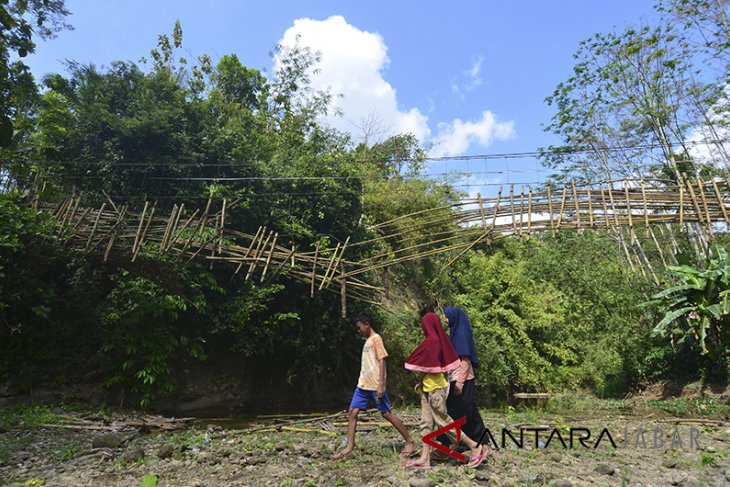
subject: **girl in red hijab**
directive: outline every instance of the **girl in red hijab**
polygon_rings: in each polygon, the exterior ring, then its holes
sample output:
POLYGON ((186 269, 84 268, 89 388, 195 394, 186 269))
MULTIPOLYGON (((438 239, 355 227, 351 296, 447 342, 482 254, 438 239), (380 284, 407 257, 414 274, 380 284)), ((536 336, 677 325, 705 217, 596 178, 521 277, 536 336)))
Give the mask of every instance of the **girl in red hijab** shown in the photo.
MULTIPOLYGON (((418 373, 419 381, 415 388, 421 390, 421 434, 425 436, 455 421, 447 413, 446 401, 448 384, 443 374, 460 366, 460 359, 451 342, 444 332, 439 317, 433 311, 424 315, 420 323, 425 335, 425 339, 406 360, 405 368, 418 373)), ((461 442, 468 446, 471 451, 471 459, 468 464, 471 468, 480 465, 487 455, 488 451, 484 446, 478 444, 472 439, 462 433, 460 437, 461 442)), ((430 468, 430 446, 424 442, 420 457, 416 460, 407 462, 404 466, 412 468, 430 468)), ((460 440, 452 428, 446 434, 450 436, 454 445, 460 440)))

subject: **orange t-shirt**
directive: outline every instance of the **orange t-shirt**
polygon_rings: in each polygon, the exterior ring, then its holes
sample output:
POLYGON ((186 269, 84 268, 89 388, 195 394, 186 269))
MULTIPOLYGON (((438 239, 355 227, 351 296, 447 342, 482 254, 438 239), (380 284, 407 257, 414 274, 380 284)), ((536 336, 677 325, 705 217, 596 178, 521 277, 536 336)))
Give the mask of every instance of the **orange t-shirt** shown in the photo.
POLYGON ((364 390, 377 391, 380 378, 380 364, 379 360, 388 356, 387 352, 384 347, 382 339, 380 335, 373 333, 366 341, 363 347, 361 365, 361 369, 357 387, 364 390))

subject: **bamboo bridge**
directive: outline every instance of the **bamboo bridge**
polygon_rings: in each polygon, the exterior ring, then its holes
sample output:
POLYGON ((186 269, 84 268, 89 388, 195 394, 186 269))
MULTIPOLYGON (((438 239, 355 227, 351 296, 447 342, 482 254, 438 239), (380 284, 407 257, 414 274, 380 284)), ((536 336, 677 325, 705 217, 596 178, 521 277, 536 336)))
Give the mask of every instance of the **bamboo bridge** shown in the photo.
POLYGON ((208 200, 204 209, 191 211, 182 204, 173 206, 169 213, 161 214, 155 203, 146 202, 142 211, 133 212, 127 205, 118 206, 110 199, 98 208, 82 207, 80 197, 67 198, 57 205, 36 204, 40 209, 50 212, 60 224, 56 237, 78 251, 102 253, 106 261, 112 252, 127 254, 133 263, 142 254, 167 255, 186 262, 198 259, 232 266, 233 275, 245 280, 255 279, 262 283, 283 274, 307 283, 312 297, 320 291, 340 293, 344 317, 347 297, 373 303, 385 290, 368 282, 368 273, 397 264, 441 254, 453 254, 447 266, 481 242, 487 244, 495 239, 510 236, 525 239, 534 234, 553 234, 565 230, 605 229, 665 224, 694 225, 708 241, 718 229, 730 224, 730 179, 704 181, 699 178, 689 179, 685 176, 682 181, 631 179, 580 185, 570 181, 559 189, 549 183, 539 192, 500 188, 496 197, 461 199, 448 206, 420 211, 370 226, 372 238, 355 242, 349 237, 332 247, 322 248, 317 244, 305 250, 282 241, 276 231, 261 225, 251 234, 226 226, 226 217, 235 202, 208 200))

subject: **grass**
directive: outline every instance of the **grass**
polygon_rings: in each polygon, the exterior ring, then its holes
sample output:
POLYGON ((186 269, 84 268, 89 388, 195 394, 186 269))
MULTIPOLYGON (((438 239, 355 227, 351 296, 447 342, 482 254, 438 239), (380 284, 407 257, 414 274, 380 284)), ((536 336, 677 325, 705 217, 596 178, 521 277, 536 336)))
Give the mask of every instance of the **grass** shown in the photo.
POLYGON ((81 447, 81 444, 77 442, 73 442, 65 448, 56 452, 56 457, 62 461, 66 461, 70 460, 76 456, 81 447))
POLYGON ((15 428, 36 428, 46 424, 53 424, 59 422, 59 416, 53 412, 51 408, 47 406, 22 406, 16 408, 8 409, 6 408, 0 409, 0 428, 7 430, 15 428))

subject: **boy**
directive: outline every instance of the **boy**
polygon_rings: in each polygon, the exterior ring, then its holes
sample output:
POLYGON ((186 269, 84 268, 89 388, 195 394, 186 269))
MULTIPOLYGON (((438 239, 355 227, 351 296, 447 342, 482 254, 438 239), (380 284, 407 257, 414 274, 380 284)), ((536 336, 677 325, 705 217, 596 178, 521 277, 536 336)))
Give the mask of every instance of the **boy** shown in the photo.
POLYGON ((385 391, 386 375, 385 359, 387 355, 382 339, 375 331, 372 326, 372 319, 366 314, 360 314, 354 319, 355 325, 362 336, 367 338, 362 351, 361 370, 357 385, 349 409, 348 436, 346 448, 333 455, 333 459, 340 459, 352 452, 355 447, 355 435, 359 411, 367 409, 371 399, 375 401, 378 411, 396 428, 406 441, 406 445, 399 455, 403 458, 408 458, 414 454, 415 444, 401 420, 392 413, 388 397, 385 391))

